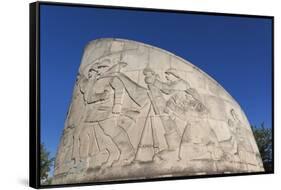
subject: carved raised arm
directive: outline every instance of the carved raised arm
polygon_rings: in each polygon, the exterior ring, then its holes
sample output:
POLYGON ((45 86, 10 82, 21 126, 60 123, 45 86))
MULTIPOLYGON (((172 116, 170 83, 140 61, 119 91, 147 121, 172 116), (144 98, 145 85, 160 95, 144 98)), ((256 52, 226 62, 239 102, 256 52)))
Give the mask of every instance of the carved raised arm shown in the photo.
POLYGON ((110 84, 114 91, 114 101, 113 110, 112 112, 116 114, 122 113, 121 112, 123 102, 124 92, 125 94, 125 89, 123 84, 116 76, 111 82, 110 84))

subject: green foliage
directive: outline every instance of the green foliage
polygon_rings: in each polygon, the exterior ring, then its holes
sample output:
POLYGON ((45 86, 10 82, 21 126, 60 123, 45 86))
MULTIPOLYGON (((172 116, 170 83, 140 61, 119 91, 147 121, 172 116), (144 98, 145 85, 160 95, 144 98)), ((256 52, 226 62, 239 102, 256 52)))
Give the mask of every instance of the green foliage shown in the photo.
POLYGON ((41 143, 40 146, 40 180, 42 184, 50 184, 51 182, 50 178, 49 177, 49 173, 52 166, 53 166, 54 158, 51 158, 50 156, 50 152, 48 152, 44 144, 41 143))
POLYGON ((271 172, 273 170, 272 155, 272 129, 264 126, 264 123, 262 123, 259 127, 253 126, 252 127, 253 133, 255 137, 259 150, 261 155, 265 171, 271 172))

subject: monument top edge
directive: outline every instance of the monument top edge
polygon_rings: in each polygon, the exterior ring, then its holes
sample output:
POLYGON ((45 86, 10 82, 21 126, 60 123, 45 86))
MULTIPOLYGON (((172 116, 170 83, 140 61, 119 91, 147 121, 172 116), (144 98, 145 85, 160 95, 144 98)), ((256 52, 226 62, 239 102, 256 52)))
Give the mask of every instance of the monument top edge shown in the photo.
MULTIPOLYGON (((127 39, 121 38, 105 37, 101 37, 103 38, 99 38, 92 40, 90 40, 85 46, 84 51, 89 48, 90 48, 90 46, 96 43, 103 41, 113 41, 126 42, 133 43, 141 45, 145 47, 152 48, 164 53, 165 53, 178 59, 191 66, 199 72, 208 78, 212 81, 218 86, 224 89, 224 87, 220 85, 220 83, 215 80, 215 79, 198 67, 192 63, 188 60, 177 55, 167 50, 154 46, 150 44, 144 43, 139 41, 127 39)), ((236 102, 236 100, 229 94, 227 90, 224 91, 236 102)), ((238 103, 239 107, 241 106, 238 103)))
MULTIPOLYGON (((150 44, 134 40, 121 38, 113 38, 107 37, 109 38, 98 38, 90 41, 86 44, 85 49, 86 49, 93 44, 94 44, 101 41, 113 41, 126 42, 138 44, 146 47, 155 49, 159 50, 168 54, 179 58, 186 62, 189 62, 187 63, 191 64, 190 61, 187 60, 180 57, 173 53, 169 51, 155 46, 150 44)), ((194 67, 196 67, 195 65, 194 67)))

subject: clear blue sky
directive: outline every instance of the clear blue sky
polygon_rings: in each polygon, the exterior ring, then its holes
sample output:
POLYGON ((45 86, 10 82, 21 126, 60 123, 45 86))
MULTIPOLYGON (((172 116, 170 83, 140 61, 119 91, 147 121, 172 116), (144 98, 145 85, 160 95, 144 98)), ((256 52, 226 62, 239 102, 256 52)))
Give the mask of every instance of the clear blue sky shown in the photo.
POLYGON ((125 10, 121 11, 112 9, 72 7, 41 5, 41 34, 40 38, 41 52, 40 62, 41 66, 41 140, 54 157, 55 155, 63 128, 66 115, 69 106, 76 77, 85 45, 92 40, 105 37, 130 39, 160 47, 188 60, 214 78, 236 99, 244 110, 251 124, 258 125, 265 121, 266 127, 271 127, 272 123, 271 117, 272 113, 271 101, 272 97, 271 79, 272 75, 271 54, 272 45, 271 40, 271 20, 264 18, 254 18, 202 15, 125 10))

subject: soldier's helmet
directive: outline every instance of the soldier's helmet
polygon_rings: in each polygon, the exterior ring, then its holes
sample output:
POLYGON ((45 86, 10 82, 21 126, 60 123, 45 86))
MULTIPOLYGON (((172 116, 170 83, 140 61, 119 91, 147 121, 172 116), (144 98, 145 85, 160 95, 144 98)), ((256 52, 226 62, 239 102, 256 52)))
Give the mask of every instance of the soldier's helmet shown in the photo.
POLYGON ((149 67, 145 67, 143 70, 143 74, 146 75, 148 73, 152 73, 154 76, 155 72, 149 67))

